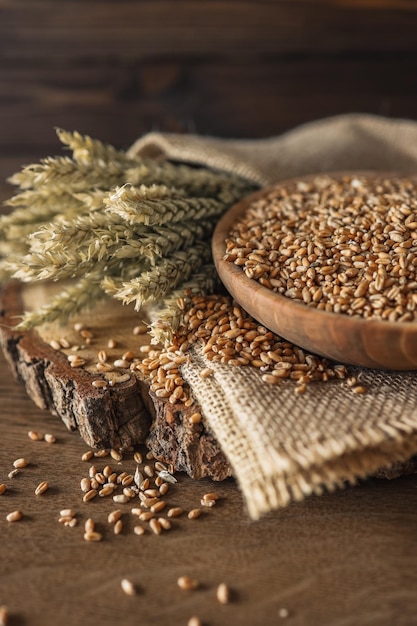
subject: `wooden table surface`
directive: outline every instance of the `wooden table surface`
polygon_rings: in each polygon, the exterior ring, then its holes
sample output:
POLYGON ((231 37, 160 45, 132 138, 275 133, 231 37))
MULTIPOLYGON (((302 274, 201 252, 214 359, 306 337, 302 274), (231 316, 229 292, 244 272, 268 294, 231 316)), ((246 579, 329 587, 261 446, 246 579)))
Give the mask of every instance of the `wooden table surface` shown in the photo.
MULTIPOLYGON (((195 482, 182 475, 165 498, 169 504, 183 507, 186 511, 199 506, 202 494, 213 490, 221 496, 217 505, 193 521, 185 515, 173 521, 173 529, 158 536, 148 531, 141 537, 133 533, 135 518, 130 512, 132 504, 116 505, 108 498, 97 498, 85 504, 79 483, 93 461, 99 470, 109 463, 118 471, 132 471, 136 467, 130 454, 119 463, 107 458, 83 462, 80 456, 87 450, 77 433, 69 433, 58 418, 36 408, 10 373, 4 360, 0 355, 0 482, 8 486, 0 501, 0 605, 8 605, 11 626, 35 626, 186 625, 190 617, 196 614, 205 626, 289 624, 288 626, 411 626, 417 623, 417 476, 410 476, 393 481, 371 480, 360 485, 296 503, 257 522, 249 521, 238 488, 232 480, 215 485, 208 480, 195 482), (85 519, 93 517, 104 540, 98 543, 83 540, 85 519), (124 530, 116 536, 107 521, 107 514, 118 506, 123 510, 124 530), (58 523, 59 510, 70 507, 75 510, 79 524, 72 529, 58 523), (182 591, 175 583, 180 575, 189 575, 201 582, 197 591, 182 591), (233 590, 230 604, 222 605, 216 600, 216 586, 223 581, 233 590), (53 444, 31 441, 27 434, 29 430, 55 434, 57 441, 53 444), (8 478, 15 459, 25 457, 30 464, 14 477, 8 478), (126 577, 137 586, 137 594, 131 597, 123 593, 119 582, 126 577), (24 513, 21 522, 7 523, 5 515, 19 508, 24 513), (41 496, 34 496, 34 488, 45 479, 51 488, 41 496)), ((13 170, 6 160, 0 180, 13 170)), ((6 187, 0 185, 1 199, 6 198, 6 187)))

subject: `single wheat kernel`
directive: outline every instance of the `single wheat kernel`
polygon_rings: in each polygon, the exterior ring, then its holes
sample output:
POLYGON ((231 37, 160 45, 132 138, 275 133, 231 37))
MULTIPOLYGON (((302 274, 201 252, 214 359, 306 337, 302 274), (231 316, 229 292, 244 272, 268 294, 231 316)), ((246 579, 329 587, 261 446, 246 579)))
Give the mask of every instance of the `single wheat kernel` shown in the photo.
POLYGON ((149 488, 143 491, 143 493, 148 497, 154 498, 155 496, 157 499, 160 495, 160 493, 158 489, 149 488))
POLYGON ((159 492, 162 496, 166 495, 169 490, 169 484, 167 483, 162 483, 159 488, 159 492))
POLYGON ((145 475, 149 477, 153 477, 154 476, 154 472, 153 468, 149 465, 145 465, 143 469, 145 475))
POLYGON ((16 468, 10 472, 9 471, 8 478, 13 478, 20 473, 21 470, 16 468))
POLYGON ((88 532, 84 533, 84 540, 90 542, 97 542, 101 541, 103 537, 101 533, 94 531, 92 532, 88 532))
POLYGON ((122 478, 121 483, 123 487, 127 487, 131 485, 134 481, 134 476, 130 474, 128 474, 122 478))
POLYGON ((143 461, 142 454, 140 452, 135 452, 133 456, 134 461, 139 465, 140 463, 141 465, 143 461))
POLYGON ((74 331, 79 332, 85 328, 85 326, 82 322, 78 322, 73 325, 73 327, 74 331))
POLYGON ((126 595, 132 596, 136 595, 136 589, 134 583, 128 579, 122 579, 121 582, 121 587, 123 591, 126 595))
POLYGON ((192 509, 188 514, 188 519, 196 519, 200 516, 202 512, 201 509, 192 509))
POLYGON ((184 512, 182 508, 180 507, 173 507, 168 510, 167 515, 168 517, 173 518, 181 516, 184 512))
POLYGON ((107 383, 105 380, 101 379, 94 379, 91 384, 96 388, 103 388, 107 387, 107 383))
POLYGON ((164 530, 170 530, 172 527, 171 523, 168 519, 161 517, 157 519, 159 523, 164 530))
POLYGON ((111 449, 110 451, 110 455, 112 459, 118 462, 122 461, 123 457, 123 454, 117 450, 115 449, 111 449))
POLYGON ((127 475, 128 477, 128 473, 124 471, 123 471, 118 475, 117 479, 117 483, 120 484, 121 484, 123 480, 127 475))
POLYGON ((102 489, 99 490, 99 496, 102 497, 106 497, 112 495, 115 489, 116 488, 114 484, 105 484, 102 489))
POLYGON ((73 517, 75 516, 75 512, 74 510, 70 508, 65 508, 67 509, 62 509, 60 512, 60 516, 66 517, 64 516, 73 517))
POLYGON ((58 340, 52 339, 49 343, 50 347, 54 350, 60 350, 62 346, 61 345, 58 340))
POLYGON ((131 510, 131 514, 134 515, 138 516, 142 513, 142 509, 138 507, 133 507, 131 510))
POLYGON ((231 595, 230 590, 226 584, 224 583, 220 583, 217 588, 216 595, 218 602, 222 604, 228 604, 230 601, 231 595))
POLYGON ((80 487, 83 492, 86 493, 91 490, 91 479, 85 477, 81 479, 80 483, 80 487))
POLYGON ((133 334, 136 335, 142 335, 147 333, 147 329, 148 330, 146 325, 138 325, 133 328, 133 334))
POLYGON ((98 495, 98 492, 94 489, 92 489, 90 490, 84 494, 83 498, 83 502, 88 502, 90 501, 98 495))
POLYGON ((289 613, 288 609, 283 607, 284 608, 280 608, 278 612, 279 617, 284 619, 288 617, 289 617, 289 613))
POLYGON ((6 605, 2 605, 1 607, 0 605, 0 626, 7 626, 9 622, 9 613, 8 609, 6 605))
POLYGON ((104 363, 107 361, 108 357, 107 352, 104 350, 100 350, 97 355, 98 361, 102 363, 104 363))
POLYGON ((45 443, 46 442, 51 444, 56 442, 56 438, 53 434, 47 433, 44 436, 45 443))
POLYGON ((213 375, 213 370, 209 368, 204 368, 200 371, 199 375, 202 379, 207 378, 213 375))
POLYGON ((113 524, 120 520, 120 519, 122 516, 122 511, 118 509, 117 509, 108 514, 108 522, 109 524, 113 524))
POLYGON ((192 577, 186 576, 182 576, 177 579, 177 584, 180 589, 187 590, 194 590, 198 588, 199 584, 199 582, 195 579, 190 578, 192 577))
POLYGON ((200 501, 200 504, 205 507, 211 508, 216 505, 216 501, 214 500, 205 500, 203 497, 200 501))
POLYGON ((129 361, 122 359, 116 359, 113 363, 114 367, 122 369, 126 369, 128 368, 130 364, 129 361))
POLYGON ((4 494, 7 488, 5 484, 3 483, 1 484, 0 485, 0 495, 4 494))
POLYGON ((202 622, 197 616, 193 616, 188 620, 187 625, 188 626, 202 626, 202 622))
POLYGON ((149 488, 150 482, 149 478, 145 478, 141 483, 140 481, 140 486, 139 484, 140 489, 144 492, 149 488))
POLYGON ((13 464, 14 467, 20 469, 25 467, 28 465, 28 461, 24 458, 19 458, 14 461, 13 464))
POLYGON ((133 530, 136 535, 143 535, 145 533, 145 529, 141 526, 140 525, 136 525, 133 530))
POLYGON ((113 501, 118 504, 124 504, 130 501, 130 498, 124 494, 113 495, 113 501))
POLYGON ((201 422, 202 418, 201 413, 197 412, 195 413, 193 413, 189 418, 190 425, 191 424, 197 424, 201 422))
POLYGON ((167 466, 163 463, 159 461, 156 461, 154 465, 155 470, 160 471, 165 471, 167 470, 167 466))
POLYGON ((110 349, 112 349, 116 348, 117 344, 116 340, 112 338, 110 338, 107 343, 107 347, 110 349))
POLYGON ((86 361, 83 359, 79 357, 74 357, 70 362, 70 366, 73 368, 77 368, 81 367, 86 364, 86 361))
POLYGON ((365 387, 361 386, 355 386, 357 387, 353 387, 352 392, 356 394, 363 394, 367 391, 365 387))
POLYGON ((116 521, 114 525, 114 534, 118 535, 122 533, 123 527, 123 523, 120 519, 116 521))
POLYGON ((66 515, 64 516, 60 516, 58 519, 59 523, 66 525, 72 520, 75 519, 71 516, 66 516, 66 515))
POLYGON ((106 465, 103 469, 102 473, 107 479, 112 473, 112 467, 110 465, 106 465))
POLYGON ((216 501, 219 500, 220 496, 217 494, 213 492, 211 492, 203 495, 203 499, 206 500, 212 500, 216 501))
POLYGON ((88 518, 85 522, 84 526, 86 534, 94 531, 95 529, 95 523, 93 519, 92 518, 88 518))
POLYGON ((161 534, 161 530, 162 530, 161 526, 158 520, 154 518, 152 518, 149 522, 150 529, 151 529, 153 533, 157 535, 161 534))
POLYGON ((10 513, 6 516, 6 520, 9 522, 16 522, 21 520, 23 516, 22 512, 19 510, 17 510, 10 513))
POLYGON ((86 452, 81 456, 81 460, 84 461, 89 461, 94 456, 93 451, 90 450, 86 452))
POLYGON ((105 449, 99 449, 101 450, 96 450, 94 453, 94 457, 99 458, 104 458, 108 456, 109 454, 109 450, 105 449))
POLYGON ((106 477, 104 476, 102 472, 97 472, 94 477, 94 478, 97 482, 100 485, 104 485, 106 481, 106 477))
POLYGON ((157 498, 148 498, 142 494, 141 492, 139 497, 140 497, 142 504, 145 508, 149 508, 149 509, 159 502, 159 499, 157 498))
POLYGON ((78 523, 77 519, 76 518, 72 518, 66 521, 65 521, 64 525, 70 527, 75 527, 78 523))
POLYGON ((159 471, 158 476, 168 483, 173 484, 177 483, 178 481, 177 480, 172 474, 174 470, 170 467, 170 471, 159 471))
POLYGON ((94 335, 93 334, 92 332, 86 329, 82 329, 80 332, 80 336, 85 339, 92 339, 94 335))
POLYGON ((35 431, 29 431, 28 433, 28 437, 33 441, 39 441, 43 439, 43 435, 35 431))
POLYGON ((150 507, 151 512, 154 513, 158 513, 162 511, 166 506, 166 502, 162 501, 159 501, 150 507))
POLYGON ((138 515, 140 521, 148 521, 154 517, 154 512, 150 511, 141 511, 138 515))
POLYGON ((156 476, 154 482, 155 482, 155 486, 159 488, 164 482, 160 476, 156 476))
POLYGON ((71 346, 70 342, 68 341, 66 337, 60 337, 59 340, 59 342, 62 348, 67 349, 69 349, 71 346))
POLYGON ((34 493, 36 494, 34 495, 40 495, 44 493, 48 490, 49 486, 48 482, 46 481, 42 481, 36 488, 34 493))

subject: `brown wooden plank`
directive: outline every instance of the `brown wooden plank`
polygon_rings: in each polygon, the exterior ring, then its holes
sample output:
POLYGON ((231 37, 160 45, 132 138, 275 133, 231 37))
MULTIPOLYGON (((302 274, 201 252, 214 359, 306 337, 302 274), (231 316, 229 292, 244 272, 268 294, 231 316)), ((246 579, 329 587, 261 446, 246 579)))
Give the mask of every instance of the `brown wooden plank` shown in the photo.
POLYGON ((255 523, 249 521, 238 488, 232 480, 213 485, 210 480, 194 481, 178 473, 179 483, 171 486, 166 499, 169 505, 179 505, 186 511, 199 506, 203 494, 214 490, 222 497, 214 508, 205 510, 200 518, 191 522, 185 515, 173 521, 173 530, 156 537, 148 528, 141 538, 132 533, 137 520, 131 513, 132 503, 120 505, 105 497, 82 503, 81 478, 87 476, 91 463, 101 471, 108 464, 118 472, 134 472, 136 465, 129 454, 119 464, 110 458, 80 461, 87 448, 75 433, 71 433, 54 417, 36 407, 12 378, 0 352, 0 381, 1 483, 7 483, 7 490, 0 498, 0 529, 2 540, 0 567, 1 604, 9 606, 10 625, 45 626, 115 626, 186 624, 192 615, 198 615, 205 625, 319 626, 339 624, 391 626, 409 626, 414 623, 417 610, 416 536, 417 476, 412 476, 391 482, 371 480, 361 485, 306 499, 255 523), (104 538, 100 544, 83 541, 85 519, 93 518, 104 538), (69 506, 76 511, 79 526, 67 529, 57 522, 60 510, 69 506), (216 586, 225 581, 233 590, 233 601, 224 607, 216 601, 216 586), (176 580, 182 574, 197 578, 202 585, 197 591, 185 592, 177 587, 176 580), (107 520, 109 511, 122 508, 123 533, 116 536, 107 520), (56 444, 29 441, 28 430, 55 434, 56 444), (31 464, 10 480, 7 475, 15 459, 25 456, 31 464), (124 596, 119 583, 126 576, 139 586, 136 597, 124 596), (19 508, 25 514, 21 522, 9 524, 4 516, 19 508), (51 486, 43 496, 34 496, 35 485, 46 479, 51 486), (280 617, 279 611, 285 607, 289 613, 287 620, 280 617))
POLYGON ((89 59, 97 56, 110 58, 117 56, 125 60, 175 54, 196 55, 209 54, 226 55, 268 54, 317 51, 326 52, 378 50, 417 50, 416 28, 417 13, 404 9, 404 1, 398 10, 391 2, 388 8, 357 4, 351 6, 305 2, 267 2, 221 1, 205 2, 182 1, 110 2, 86 3, 81 0, 58 2, 43 0, 35 3, 30 0, 4 0, 1 9, 1 50, 4 59, 89 59))
POLYGON ((255 137, 275 135, 307 121, 344 112, 359 111, 402 117, 413 117, 417 108, 417 95, 414 78, 417 72, 417 57, 406 54, 361 56, 281 58, 260 63, 255 61, 223 64, 217 62, 179 59, 121 66, 117 61, 69 67, 17 64, 0 68, 0 83, 11 97, 0 100, 0 153, 55 154, 61 150, 53 130, 54 126, 76 129, 125 148, 139 136, 151 130, 171 132, 195 132, 222 136, 255 137))

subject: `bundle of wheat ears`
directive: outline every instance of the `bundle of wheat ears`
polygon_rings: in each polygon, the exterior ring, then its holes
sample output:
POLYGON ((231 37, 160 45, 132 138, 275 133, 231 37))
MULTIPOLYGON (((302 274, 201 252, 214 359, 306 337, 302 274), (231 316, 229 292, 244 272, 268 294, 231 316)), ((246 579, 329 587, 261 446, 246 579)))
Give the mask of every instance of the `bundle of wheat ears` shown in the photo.
POLYGON ((73 155, 42 159, 40 163, 27 166, 10 178, 9 182, 19 187, 19 193, 5 203, 14 210, 0 219, 0 279, 16 278, 24 282, 73 279, 71 283, 39 310, 25 314, 19 325, 22 330, 56 320, 64 321, 82 310, 95 305, 100 298, 111 296, 126 304, 133 303, 136 310, 153 303, 162 305, 161 318, 174 325, 180 314, 176 302, 186 289, 192 296, 212 293, 218 281, 212 260, 210 240, 215 224, 224 211, 241 197, 253 190, 253 184, 236 176, 217 171, 134 156, 86 136, 58 129, 57 134, 62 143, 71 150, 73 155))

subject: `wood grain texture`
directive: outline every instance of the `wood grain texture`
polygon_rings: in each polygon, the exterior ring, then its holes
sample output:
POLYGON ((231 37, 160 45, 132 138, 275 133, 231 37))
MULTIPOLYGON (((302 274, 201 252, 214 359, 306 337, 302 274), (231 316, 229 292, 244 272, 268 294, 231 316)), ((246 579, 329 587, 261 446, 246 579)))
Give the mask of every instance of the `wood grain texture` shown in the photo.
POLYGON ((72 58, 119 55, 129 58, 148 58, 155 55, 169 55, 174 53, 183 55, 218 54, 247 54, 248 39, 258 54, 285 52, 336 52, 342 50, 386 50, 388 40, 390 50, 416 49, 417 43, 413 33, 413 12, 404 10, 404 3, 397 8, 392 2, 389 8, 366 5, 342 5, 296 1, 265 2, 229 1, 194 2, 190 0, 163 1, 117 2, 110 0, 85 4, 82 0, 53 2, 45 0, 34 3, 29 0, 2 0, 2 19, 4 31, 2 46, 8 58, 43 58, 50 56, 72 58), (75 39, 79 45, 76 49, 70 46, 75 39))
POLYGON ((168 132, 195 132, 220 136, 253 137, 275 135, 308 121, 349 111, 361 111, 393 116, 412 117, 417 107, 417 97, 413 78, 417 72, 417 56, 406 53, 386 54, 364 58, 360 55, 265 59, 261 62, 253 59, 234 60, 224 63, 217 58, 190 59, 174 56, 169 60, 152 60, 139 64, 127 64, 103 59, 87 64, 66 67, 28 64, 13 64, 0 68, 0 81, 9 97, 0 102, 3 123, 0 129, 0 152, 14 154, 19 151, 27 154, 37 149, 36 157, 59 153, 61 149, 52 127, 58 126, 91 134, 116 145, 126 148, 139 136, 151 130, 162 130, 168 132))
POLYGON ((150 391, 148 383, 128 369, 118 373, 128 372, 129 380, 102 388, 93 387, 93 380, 103 378, 95 369, 98 350, 106 350, 110 364, 129 349, 139 356, 140 347, 149 343, 148 335, 133 336, 132 331, 139 317, 132 309, 111 301, 77 317, 94 335, 91 346, 81 346, 77 353, 70 349, 54 350, 49 344, 63 336, 71 346, 80 345, 80 336, 74 332, 72 325, 47 324, 34 331, 24 332, 13 330, 13 325, 24 309, 46 302, 53 289, 53 284, 22 286, 15 282, 0 289, 0 345, 14 377, 22 383, 28 395, 38 407, 49 411, 61 419, 69 430, 76 430, 87 445, 96 449, 123 448, 143 442, 161 460, 197 479, 208 476, 219 482, 231 476, 231 468, 216 439, 204 423, 192 424, 188 417, 201 410, 195 402, 188 408, 180 403, 171 404, 167 399, 160 399, 150 391), (67 358, 68 354, 77 354, 85 360, 85 368, 72 368, 67 358), (117 343, 115 349, 108 349, 107 343, 110 336, 117 343))
POLYGON ((151 130, 170 132, 192 132, 228 137, 255 137, 275 135, 304 122, 345 112, 360 111, 398 117, 415 117, 417 97, 413 78, 416 74, 416 48, 417 4, 413 1, 375 0, 279 1, 231 0, 224 2, 165 0, 133 2, 129 0, 55 1, 4 0, 0 8, 0 156, 8 154, 42 156, 58 152, 53 127, 75 128, 121 147, 127 147, 139 136, 151 130))
MULTIPOLYGON (((80 458, 86 447, 75 433, 71 433, 55 418, 29 401, 21 385, 14 382, 0 353, 0 460, 0 482, 6 482, 9 490, 0 497, 0 531, 2 539, 0 566, 0 603, 9 605, 10 623, 22 626, 86 626, 122 624, 126 626, 147 625, 186 624, 191 615, 198 615, 207 626, 252 626, 257 623, 268 626, 286 623, 296 626, 331 626, 337 624, 385 626, 411 626, 417 610, 416 535, 417 477, 406 477, 391 482, 372 480, 354 488, 310 498, 254 523, 247 519, 239 492, 232 480, 214 485, 207 479, 197 482, 179 474, 179 483, 170 490, 168 502, 189 510, 199 505, 202 494, 214 490, 222 496, 218 505, 193 522, 179 517, 169 535, 135 537, 129 505, 123 505, 124 532, 116 537, 107 523, 107 514, 117 506, 101 497, 83 504, 78 481, 87 474, 90 463, 83 463, 80 458), (100 544, 87 544, 82 538, 84 521, 91 516, 105 537, 100 544), (63 527, 57 520, 61 508, 74 507, 80 524, 74 529, 63 527), (201 589, 185 594, 175 585, 178 577, 185 574, 200 579, 201 589), (225 581, 234 591, 232 604, 220 606, 215 599, 216 585, 225 581), (29 429, 54 433, 58 443, 31 442, 26 435, 29 429), (31 464, 14 479, 6 478, 14 459, 25 456, 31 464), (138 596, 126 597, 119 587, 123 576, 131 579, 138 585, 138 596), (21 507, 25 517, 20 523, 8 524, 5 520, 6 513, 21 507), (37 498, 33 492, 40 480, 49 480, 50 490, 37 498), (283 621, 278 615, 280 608, 288 608, 289 618, 283 621)), ((126 457, 116 469, 132 471, 132 458, 126 457)), ((95 459, 96 466, 102 469, 109 459, 95 459)))
POLYGON ((213 255, 218 273, 227 290, 246 311, 272 331, 297 345, 310 351, 340 362, 366 367, 393 370, 417 370, 417 323, 399 323, 364 319, 320 311, 276 293, 247 277, 240 267, 224 260, 226 248, 225 242, 233 225, 245 212, 253 202, 266 196, 271 190, 286 186, 295 181, 283 181, 278 185, 262 190, 247 197, 232 207, 220 220, 213 235, 213 255))

